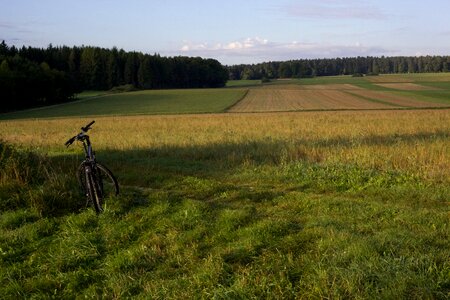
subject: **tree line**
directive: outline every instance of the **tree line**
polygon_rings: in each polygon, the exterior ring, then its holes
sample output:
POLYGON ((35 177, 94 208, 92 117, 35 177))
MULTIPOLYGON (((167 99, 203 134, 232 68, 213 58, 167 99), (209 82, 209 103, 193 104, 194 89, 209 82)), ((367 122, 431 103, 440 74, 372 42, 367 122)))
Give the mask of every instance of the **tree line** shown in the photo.
POLYGON ((109 49, 87 46, 75 47, 55 47, 50 45, 46 48, 27 47, 17 48, 13 46, 9 47, 4 40, 0 45, 0 89, 3 99, 0 103, 0 112, 65 102, 71 100, 74 94, 86 90, 108 90, 118 86, 128 85, 141 89, 192 88, 212 88, 224 86, 228 78, 228 70, 216 60, 197 57, 162 57, 157 54, 151 55, 138 52, 127 52, 122 49, 113 48, 109 49))
POLYGON ((230 80, 251 79, 301 78, 305 78, 319 76, 347 75, 364 74, 369 75, 403 73, 426 73, 449 72, 450 66, 450 56, 446 56, 392 57, 383 57, 362 57, 344 58, 322 59, 307 59, 293 60, 281 62, 268 62, 256 64, 246 64, 227 66, 230 80))

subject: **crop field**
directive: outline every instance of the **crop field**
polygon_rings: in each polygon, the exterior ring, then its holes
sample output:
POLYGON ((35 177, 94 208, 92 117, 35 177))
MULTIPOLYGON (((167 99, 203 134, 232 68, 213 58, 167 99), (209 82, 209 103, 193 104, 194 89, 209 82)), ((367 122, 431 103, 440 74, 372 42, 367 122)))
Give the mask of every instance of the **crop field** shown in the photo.
POLYGON ((346 77, 274 82, 269 84, 251 83, 207 92, 202 101, 209 99, 215 104, 199 114, 187 113, 202 91, 150 91, 152 102, 160 95, 191 101, 189 106, 173 106, 158 116, 156 107, 138 113, 133 106, 119 103, 131 95, 105 95, 51 108, 26 111, 2 115, 0 123, 0 298, 45 298, 260 299, 346 298, 373 299, 448 299, 450 295, 449 211, 450 187, 450 109, 438 106, 448 104, 449 81, 411 80, 412 76, 403 76, 407 82, 436 88, 431 90, 405 90, 377 85, 391 82, 346 77), (92 119, 96 120, 90 135, 98 160, 108 166, 119 179, 122 194, 107 199, 105 212, 97 216, 80 193, 74 173, 83 157, 81 146, 64 147, 64 142, 92 119), (287 98, 283 108, 301 96, 310 108, 292 107, 293 112, 274 112, 275 98, 265 113, 234 113, 234 109, 252 97, 256 100, 263 97, 287 98), (311 98, 326 105, 372 105, 369 110, 309 111, 316 102, 306 102, 311 98), (432 103, 433 109, 420 108, 417 103, 432 103), (381 95, 394 95, 404 100, 383 99, 381 95), (117 109, 108 106, 107 99, 113 99, 117 109), (414 109, 395 109, 411 105, 414 109))
POLYGON ((320 82, 324 79, 305 81, 297 80, 281 81, 255 88, 250 88, 246 96, 240 101, 229 109, 230 112, 259 112, 282 111, 322 110, 382 109, 450 107, 450 77, 443 77, 447 82, 440 77, 440 81, 431 81, 435 77, 430 77, 429 81, 421 81, 427 76, 419 78, 412 76, 392 76, 384 75, 374 81, 372 77, 358 78, 331 78, 326 83, 320 82))
POLYGON ((281 85, 274 89, 251 89, 244 99, 229 109, 230 112, 259 112, 282 111, 313 110, 355 109, 379 109, 392 107, 388 103, 384 103, 369 101, 358 97, 358 94, 353 95, 342 90, 324 89, 325 85, 315 85, 313 89, 307 89, 303 88, 299 89, 292 88, 284 89, 281 85))

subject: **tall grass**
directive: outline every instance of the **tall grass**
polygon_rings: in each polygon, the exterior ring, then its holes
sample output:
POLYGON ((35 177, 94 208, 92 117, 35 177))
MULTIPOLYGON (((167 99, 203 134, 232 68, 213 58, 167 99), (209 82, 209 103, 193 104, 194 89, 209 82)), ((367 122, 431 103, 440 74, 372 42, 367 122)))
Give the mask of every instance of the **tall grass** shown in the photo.
MULTIPOLYGON (((176 156, 181 159, 194 161, 215 160, 221 164, 262 163, 280 163, 300 160, 324 163, 347 163, 373 169, 402 171, 433 180, 444 180, 449 178, 450 156, 448 142, 450 127, 450 110, 422 110, 418 111, 339 112, 326 112, 262 114, 195 115, 177 116, 139 116, 98 118, 92 133, 95 148, 101 152, 122 152, 126 155, 133 155, 133 151, 148 153, 147 159, 157 156, 176 156)), ((66 150, 62 143, 77 131, 80 126, 92 119, 78 119, 44 120, 29 120, 2 122, 3 138, 13 143, 32 145, 46 153, 57 154, 82 153, 75 147, 66 150)), ((117 158, 117 165, 122 159, 126 165, 130 162, 127 157, 117 158)))
POLYGON ((75 194, 77 194, 74 181, 60 170, 60 167, 52 165, 49 159, 43 156, 30 151, 22 149, 18 149, 0 140, 0 212, 11 211, 19 209, 29 209, 42 216, 47 215, 57 214, 63 211, 78 209, 76 208, 81 204, 77 202, 75 194))

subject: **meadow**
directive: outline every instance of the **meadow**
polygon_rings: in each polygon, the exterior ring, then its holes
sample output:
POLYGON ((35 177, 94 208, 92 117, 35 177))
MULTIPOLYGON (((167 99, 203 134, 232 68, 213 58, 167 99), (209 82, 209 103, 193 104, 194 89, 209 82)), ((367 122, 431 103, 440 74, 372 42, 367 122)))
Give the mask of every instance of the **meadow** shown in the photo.
POLYGON ((80 116, 123 115, 170 114, 222 112, 245 95, 245 90, 239 89, 190 89, 186 90, 156 90, 136 91, 124 93, 109 93, 94 91, 84 92, 77 96, 79 100, 65 104, 14 112, 0 115, 0 119, 8 119, 61 117, 80 116))
MULTIPOLYGON (((450 296, 450 270, 448 206, 450 197, 450 109, 273 112, 269 113, 245 113, 97 116, 91 136, 99 160, 109 166, 119 179, 122 194, 107 200, 105 213, 97 216, 92 208, 86 208, 77 187, 74 173, 83 153, 79 147, 65 148, 63 143, 92 118, 79 115, 68 117, 68 113, 57 118, 35 118, 35 110, 26 118, 0 121, 2 142, 0 152, 0 293, 3 297, 66 298, 166 298, 260 299, 335 298, 445 299, 450 296)), ((374 91, 387 88, 370 83, 344 82, 354 78, 337 78, 328 83, 318 77, 316 85, 335 84, 370 85, 374 91)), ((225 89, 234 92, 237 99, 243 95, 240 87, 225 89)), ((421 97, 430 90, 405 91, 421 97)), ((445 81, 434 81, 443 87, 441 93, 446 94, 445 81)), ((442 98, 425 95, 443 104, 442 98)), ((287 85, 276 82, 270 85, 287 85)))

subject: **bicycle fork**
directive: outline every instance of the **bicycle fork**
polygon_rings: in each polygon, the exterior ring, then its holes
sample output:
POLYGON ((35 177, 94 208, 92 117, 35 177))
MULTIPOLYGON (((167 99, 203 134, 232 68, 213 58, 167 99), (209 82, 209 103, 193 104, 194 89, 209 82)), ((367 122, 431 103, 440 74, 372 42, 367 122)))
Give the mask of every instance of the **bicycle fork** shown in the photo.
POLYGON ((92 188, 91 183, 92 173, 92 169, 91 165, 87 164, 84 166, 85 184, 86 184, 85 195, 87 200, 86 201, 86 207, 88 207, 90 203, 94 201, 95 200, 91 199, 91 190, 92 188))

